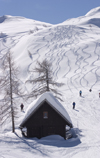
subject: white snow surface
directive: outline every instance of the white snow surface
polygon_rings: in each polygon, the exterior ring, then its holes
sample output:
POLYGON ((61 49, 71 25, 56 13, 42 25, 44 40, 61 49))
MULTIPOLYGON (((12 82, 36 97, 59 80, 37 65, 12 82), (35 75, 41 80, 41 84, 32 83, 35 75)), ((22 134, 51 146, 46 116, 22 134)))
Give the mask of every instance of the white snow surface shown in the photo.
POLYGON ((30 115, 31 114, 36 110, 37 110, 38 107, 40 107, 41 103, 46 100, 50 105, 52 108, 53 108, 64 117, 64 119, 70 123, 72 123, 70 118, 69 115, 66 110, 60 102, 55 98, 51 92, 47 92, 41 95, 41 96, 31 103, 25 113, 24 120, 23 118, 22 124, 26 119, 27 121, 27 119, 30 115))
POLYGON ((100 7, 96 7, 98 8, 95 8, 91 10, 84 16, 82 16, 78 18, 69 19, 62 24, 75 25, 90 25, 90 26, 94 25, 98 27, 100 27, 100 7))
MULTIPOLYGON (((68 140, 65 140, 61 137, 55 135, 43 138, 39 140, 36 138, 31 139, 27 139, 22 136, 20 131, 18 127, 20 123, 21 123, 25 113, 24 113, 28 107, 29 103, 24 101, 24 110, 22 113, 20 110, 20 105, 22 101, 19 97, 18 108, 19 110, 17 116, 18 116, 15 120, 16 129, 16 133, 14 135, 11 131, 11 121, 8 119, 7 123, 0 127, 0 158, 43 158, 59 158, 57 157, 66 158, 100 158, 100 100, 99 96, 100 88, 100 7, 93 9, 84 16, 68 20, 60 24, 54 25, 49 24, 28 19, 21 17, 17 17, 7 16, 0 17, 0 58, 3 59, 5 53, 10 49, 14 56, 16 63, 20 68, 20 81, 22 84, 23 91, 30 91, 33 87, 26 83, 26 80, 35 76, 29 73, 36 65, 37 60, 41 61, 45 58, 52 62, 54 80, 65 83, 65 85, 60 89, 63 96, 63 105, 70 117, 72 121, 74 128, 75 133, 74 137, 68 140), (75 110, 72 109, 72 102, 75 101, 76 105, 75 110), (79 96, 79 90, 82 90, 82 97, 79 96), (91 87, 92 92, 88 92, 91 87)), ((34 85, 36 87, 38 86, 34 85)))

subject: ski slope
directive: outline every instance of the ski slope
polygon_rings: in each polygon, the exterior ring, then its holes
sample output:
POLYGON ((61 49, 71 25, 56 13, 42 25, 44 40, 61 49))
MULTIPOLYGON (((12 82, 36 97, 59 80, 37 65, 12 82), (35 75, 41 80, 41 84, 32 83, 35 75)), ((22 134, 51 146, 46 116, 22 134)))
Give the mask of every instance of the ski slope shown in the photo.
MULTIPOLYGON (((35 138, 33 139, 27 139, 23 138, 20 131, 18 127, 25 113, 21 113, 19 108, 19 117, 16 121, 16 134, 11 133, 11 124, 9 123, 1 128, 0 137, 0 158, 22 158, 23 155, 26 158, 33 157, 37 158, 48 157, 57 157, 66 158, 64 157, 73 158, 100 158, 100 100, 99 96, 100 88, 100 7, 93 9, 84 16, 73 19, 70 19, 62 23, 55 25, 53 25, 28 19, 22 17, 18 17, 6 16, 0 17, 0 57, 1 61, 4 56, 9 50, 13 53, 16 63, 20 68, 20 80, 24 89, 30 91, 27 84, 24 82, 31 77, 30 71, 35 67, 37 60, 41 61, 45 58, 52 62, 53 72, 54 77, 57 81, 65 83, 65 86, 60 89, 63 94, 63 105, 66 109, 71 119, 74 126, 75 136, 70 139, 65 141, 62 137, 58 136, 51 136, 43 138, 39 140, 35 138), (72 108, 72 103, 74 100, 76 103, 76 107, 74 111, 72 108), (79 97, 79 90, 82 90, 82 97, 79 97), (91 87, 92 92, 88 92, 91 87)), ((29 103, 25 102, 25 112, 29 103)))
POLYGON ((100 102, 100 98, 98 98, 98 93, 94 92, 90 92, 84 91, 84 92, 81 98, 77 93, 76 96, 73 94, 70 95, 66 93, 65 102, 64 101, 64 106, 70 115, 72 121, 74 126, 74 130, 76 135, 72 138, 68 140, 65 140, 61 137, 56 135, 45 137, 41 139, 34 138, 32 139, 26 139, 22 136, 20 131, 16 125, 16 133, 14 134, 9 131, 4 133, 5 134, 0 134, 0 158, 20 158, 23 156, 26 158, 30 157, 40 158, 44 157, 46 158, 51 157, 49 158, 56 157, 56 158, 60 156, 62 158, 67 158, 65 157, 72 158, 90 158, 88 157, 95 158, 99 158, 100 156, 100 105, 99 107, 100 102), (72 97, 76 102, 76 106, 75 110, 72 109, 72 97))

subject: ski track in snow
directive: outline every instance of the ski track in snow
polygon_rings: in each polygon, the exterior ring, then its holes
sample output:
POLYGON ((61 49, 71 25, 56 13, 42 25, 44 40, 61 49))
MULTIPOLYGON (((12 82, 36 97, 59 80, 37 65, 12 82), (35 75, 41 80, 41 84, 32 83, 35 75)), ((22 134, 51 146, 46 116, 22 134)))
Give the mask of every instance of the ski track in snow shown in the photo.
MULTIPOLYGON (((35 139, 24 139, 18 129, 17 130, 16 135, 11 134, 11 136, 6 133, 0 135, 0 147, 1 145, 0 154, 0 158, 20 158, 24 155, 25 158, 32 157, 39 158, 46 157, 44 158, 50 157, 50 158, 54 157, 69 158, 100 158, 99 150, 100 151, 100 117, 100 99, 98 95, 100 83, 100 29, 93 27, 88 27, 69 25, 61 25, 41 30, 29 35, 29 31, 18 33, 8 36, 8 35, 0 37, 0 58, 2 59, 5 53, 10 49, 14 51, 18 44, 20 44, 20 41, 24 39, 27 44, 26 49, 26 54, 30 61, 27 65, 27 72, 30 72, 36 65, 37 60, 41 61, 45 58, 52 62, 53 68, 53 74, 55 79, 66 83, 66 85, 63 89, 64 94, 65 92, 64 101, 65 102, 64 106, 69 113, 73 123, 76 137, 66 141, 62 139, 52 140, 44 138, 39 140, 34 138, 35 139), (74 101, 76 102, 76 106, 75 110, 72 110, 72 102, 74 101), (80 89, 84 90, 81 98, 78 93, 80 89), (96 92, 87 92, 90 88, 98 91, 96 92), (14 152, 15 149, 16 155, 14 152)), ((82 17, 77 20, 81 21, 82 17)), ((25 80, 21 82, 24 84, 25 80)))
MULTIPOLYGON (((88 60, 89 58, 91 61, 92 56, 91 55, 91 51, 89 54, 88 50, 89 48, 88 44, 86 44, 82 46, 79 45, 79 41, 83 41, 88 39, 89 38, 87 35, 83 35, 85 34, 85 28, 78 28, 74 26, 58 26, 51 29, 48 30, 50 31, 45 32, 45 30, 43 35, 41 32, 35 34, 36 40, 33 39, 32 44, 30 44, 27 48, 27 52, 30 52, 31 54, 31 58, 32 62, 28 65, 28 67, 27 71, 29 71, 34 67, 34 63, 38 60, 41 59, 41 54, 43 55, 43 59, 45 57, 49 59, 53 64, 53 61, 56 65, 53 66, 54 72, 53 70, 56 80, 59 79, 59 75, 62 70, 60 64, 66 56, 66 67, 68 70, 68 72, 64 71, 66 73, 62 75, 62 81, 64 76, 64 78, 70 78, 70 84, 71 88, 75 88, 77 90, 81 87, 86 88, 87 86, 91 88, 93 88, 98 82, 98 76, 96 72, 100 69, 100 66, 96 66, 94 73, 96 77, 96 81, 90 85, 89 86, 89 82, 86 78, 86 76, 90 73, 92 74, 93 72, 91 71, 95 68, 88 70, 88 66, 90 66, 88 60), (72 72, 73 76, 69 77, 69 75, 73 68, 71 67, 72 63, 70 57, 69 59, 69 54, 66 53, 70 51, 72 53, 74 58, 76 58, 75 64, 75 68, 76 66, 78 68, 72 72), (76 51, 75 48, 74 43, 77 47, 76 51), (81 57, 81 54, 83 54, 84 54, 84 58, 83 55, 81 57), (43 52, 42 50, 45 50, 43 54, 43 52), (46 49, 46 47, 47 48, 47 52, 46 49), (80 52, 83 52, 81 53, 80 55, 80 52), (78 84, 78 85, 76 84, 77 82, 78 84), (55 42, 56 40, 56 44, 55 42), (67 52, 66 50, 67 48, 67 52), (34 49, 34 53, 33 51, 34 49), (35 56, 35 60, 34 58, 35 56)), ((16 34, 15 36, 11 36, 9 40, 8 36, 7 36, 0 39, 2 47, 4 47, 0 50, 1 54, 1 55, 8 51, 11 48, 13 48, 21 41, 19 40, 28 34, 27 32, 24 32, 20 34, 16 34), (7 45, 7 41, 10 41, 10 45, 9 42, 7 45)), ((97 57, 97 59, 93 61, 91 66, 95 66, 95 63, 100 60, 100 56, 96 51, 97 48, 100 43, 98 41, 93 44, 97 45, 95 47, 94 53, 97 57)), ((94 30, 90 28, 90 34, 92 30, 93 31, 94 30)), ((92 37, 91 38, 92 40, 96 40, 92 37)), ((30 36, 34 36, 34 33, 33 35, 30 36)), ((86 31, 87 33, 87 28, 86 31)), ((66 80, 67 83, 67 79, 66 80)))

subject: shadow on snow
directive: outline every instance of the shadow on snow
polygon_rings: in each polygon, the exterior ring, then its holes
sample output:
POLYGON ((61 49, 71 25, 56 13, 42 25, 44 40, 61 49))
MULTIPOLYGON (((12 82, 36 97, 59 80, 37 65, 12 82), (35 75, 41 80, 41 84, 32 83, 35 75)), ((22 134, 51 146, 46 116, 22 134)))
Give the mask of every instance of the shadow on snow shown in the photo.
POLYGON ((69 139, 66 140, 62 137, 58 135, 52 135, 45 137, 40 138, 42 139, 35 138, 31 138, 19 137, 17 133, 15 133, 16 136, 22 140, 22 142, 26 144, 30 147, 34 149, 37 149, 35 148, 36 144, 41 145, 39 144, 45 145, 59 147, 73 147, 79 145, 81 142, 78 136, 82 136, 81 133, 81 129, 80 131, 77 127, 76 129, 72 129, 72 133, 73 137, 69 139))

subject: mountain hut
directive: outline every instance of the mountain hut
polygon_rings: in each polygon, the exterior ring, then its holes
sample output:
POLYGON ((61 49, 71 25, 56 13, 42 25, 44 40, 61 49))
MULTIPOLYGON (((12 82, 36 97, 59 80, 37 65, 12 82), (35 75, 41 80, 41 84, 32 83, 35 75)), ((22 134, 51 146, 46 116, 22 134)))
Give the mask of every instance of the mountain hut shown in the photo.
POLYGON ((27 110, 24 118, 21 124, 20 123, 20 128, 22 132, 23 135, 27 137, 35 137, 39 138, 44 137, 50 135, 59 135, 65 138, 66 140, 66 125, 72 128, 72 125, 71 120, 67 112, 59 101, 55 98, 51 92, 45 92, 40 98, 36 100, 32 103, 31 104, 27 110))

